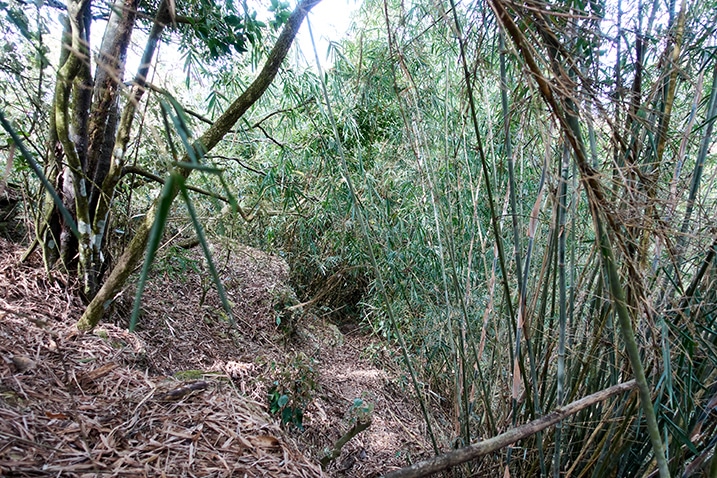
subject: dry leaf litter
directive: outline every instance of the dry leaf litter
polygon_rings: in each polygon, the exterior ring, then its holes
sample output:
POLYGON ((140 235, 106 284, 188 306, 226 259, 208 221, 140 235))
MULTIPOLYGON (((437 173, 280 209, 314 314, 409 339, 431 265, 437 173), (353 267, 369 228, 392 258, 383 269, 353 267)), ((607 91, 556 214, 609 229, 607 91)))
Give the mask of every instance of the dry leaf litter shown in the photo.
POLYGON ((84 307, 72 284, 60 273, 46 274, 37 253, 20 265, 21 247, 0 238, 0 462, 0 476, 296 476, 377 476, 431 454, 417 404, 405 389, 405 380, 394 358, 395 352, 356 329, 343 332, 309 312, 300 319, 293 339, 275 327, 276 291, 287 287, 289 269, 284 260, 242 245, 225 243, 213 246, 214 257, 232 306, 233 320, 223 311, 199 251, 178 251, 157 260, 145 294, 137 333, 128 333, 127 328, 135 290, 132 285, 118 297, 108 320, 86 335, 73 328, 84 307), (304 412, 303 431, 291 426, 280 427, 278 419, 267 414, 270 381, 297 356, 306 357, 317 372, 317 385, 304 412), (350 441, 323 475, 318 460, 351 426, 349 410, 357 397, 372 405, 371 426, 350 441))

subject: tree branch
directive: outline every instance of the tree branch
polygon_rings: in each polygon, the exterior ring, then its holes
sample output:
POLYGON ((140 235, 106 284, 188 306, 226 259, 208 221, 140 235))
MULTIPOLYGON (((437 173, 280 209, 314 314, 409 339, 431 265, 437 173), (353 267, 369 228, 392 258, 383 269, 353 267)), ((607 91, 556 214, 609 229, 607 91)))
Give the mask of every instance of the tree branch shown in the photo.
MULTIPOLYGON (((291 14, 259 74, 251 84, 201 137, 195 144, 205 152, 209 152, 231 129, 246 111, 258 101, 273 81, 305 17, 311 8, 320 2, 320 0, 302 0, 291 14)), ((106 306, 114 299, 144 253, 157 210, 158 200, 156 200, 145 216, 144 220, 138 228, 134 237, 120 258, 104 284, 90 303, 77 324, 79 330, 88 331, 95 327, 101 318, 106 306)), ((137 83, 139 87, 144 86, 146 79, 146 70, 141 69, 137 83)), ((179 172, 186 178, 190 173, 191 169, 185 168, 179 172)), ((179 191, 176 187, 171 193, 173 199, 179 191)), ((188 162, 188 157, 182 160, 188 162)))
MULTIPOLYGON (((129 174, 135 174, 151 180, 163 185, 166 179, 135 166, 128 166, 122 169, 122 176, 129 174)), ((219 200, 226 203, 230 203, 230 201, 222 195, 190 185, 186 185, 187 189, 219 200)))
POLYGON ((263 177, 266 176, 266 173, 260 170, 254 168, 248 165, 242 161, 238 158, 221 155, 206 155, 205 157, 208 159, 221 159, 236 162, 240 166, 263 177))

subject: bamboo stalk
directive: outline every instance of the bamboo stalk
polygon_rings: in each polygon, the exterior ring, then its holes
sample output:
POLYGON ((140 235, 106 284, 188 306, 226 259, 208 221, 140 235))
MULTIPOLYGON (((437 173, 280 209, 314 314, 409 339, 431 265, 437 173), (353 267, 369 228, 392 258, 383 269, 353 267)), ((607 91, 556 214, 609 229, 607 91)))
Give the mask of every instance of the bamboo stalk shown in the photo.
MULTIPOLYGON (((561 98, 555 96, 556 91, 563 95, 562 90, 554 90, 535 61, 523 34, 513 21, 501 0, 491 0, 490 4, 499 20, 509 33, 538 84, 540 93, 559 121, 573 148, 582 179, 588 193, 590 207, 600 246, 601 255, 613 301, 613 306, 617 312, 621 333, 633 372, 638 385, 641 405, 655 458, 662 478, 668 478, 670 475, 652 401, 651 395, 635 338, 622 284, 620 279, 609 238, 602 222, 602 211, 606 203, 596 172, 588 164, 586 150, 581 137, 580 125, 572 99, 567 95, 561 98)), ((566 74, 554 61, 555 73, 562 77, 566 74)), ((615 231, 619 230, 613 219, 608 217, 615 231)), ((562 78, 565 84, 571 84, 567 78, 562 78)), ((557 43, 557 38, 551 37, 552 42, 557 43)))
MULTIPOLYGON (((559 331, 557 373, 557 405, 562 406, 565 398, 564 387, 565 383, 566 329, 567 316, 565 264, 566 248, 566 240, 567 188, 569 161, 569 154, 566 144, 562 157, 558 204, 558 264, 559 286, 559 331)), ((555 433, 555 451, 553 459, 553 476, 556 478, 560 477, 561 459, 561 442, 562 422, 557 422, 555 433)))

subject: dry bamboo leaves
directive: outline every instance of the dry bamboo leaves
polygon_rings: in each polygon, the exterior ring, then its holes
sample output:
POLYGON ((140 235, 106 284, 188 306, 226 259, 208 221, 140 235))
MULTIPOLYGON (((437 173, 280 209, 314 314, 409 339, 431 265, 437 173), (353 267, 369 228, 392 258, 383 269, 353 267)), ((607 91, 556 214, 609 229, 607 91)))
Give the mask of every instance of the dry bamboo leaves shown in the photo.
POLYGON ((71 332, 72 317, 78 317, 83 305, 55 289, 59 286, 46 278, 42 270, 18 265, 13 255, 0 258, 2 327, 0 333, 0 476, 25 476, 51 475, 74 476, 272 476, 322 477, 320 468, 305 457, 279 427, 271 422, 260 404, 240 394, 226 375, 219 373, 189 382, 146 375, 133 366, 145 352, 143 343, 119 328, 107 324, 101 335, 76 335, 71 332))
POLYGON ((101 364, 71 362, 66 376, 58 380, 41 367, 22 375, 3 363, 0 402, 0 474, 18 476, 60 473, 71 476, 100 473, 110 476, 244 476, 322 476, 319 468, 304 457, 267 416, 260 405, 236 393, 230 382, 219 377, 185 384, 177 383, 154 385, 139 372, 112 362, 101 364))

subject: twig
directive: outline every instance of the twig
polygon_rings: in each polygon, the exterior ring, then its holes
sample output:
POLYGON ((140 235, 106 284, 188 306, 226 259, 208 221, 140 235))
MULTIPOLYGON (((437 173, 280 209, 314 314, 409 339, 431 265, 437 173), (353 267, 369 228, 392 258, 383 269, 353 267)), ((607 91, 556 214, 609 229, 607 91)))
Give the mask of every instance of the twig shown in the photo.
MULTIPOLYGON (((135 174, 151 180, 161 184, 165 184, 165 179, 159 176, 135 166, 127 166, 122 169, 122 176, 129 174, 135 174)), ((226 203, 230 202, 228 199, 219 194, 209 191, 190 185, 186 185, 187 189, 204 195, 212 197, 226 203)))
POLYGON ((246 164, 238 158, 221 155, 206 155, 205 157, 208 159, 221 159, 234 161, 242 167, 259 175, 263 177, 267 174, 246 164))

